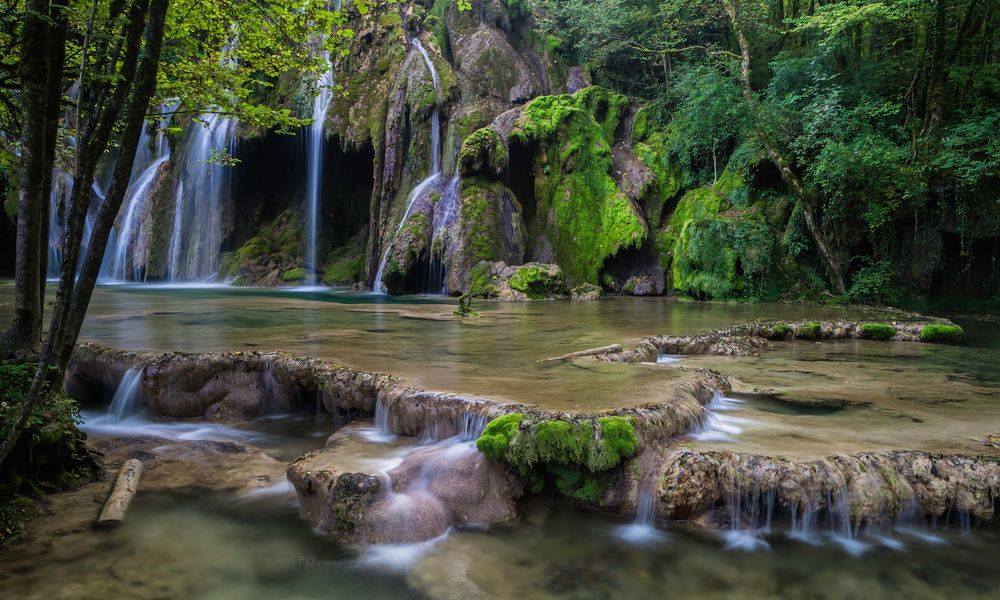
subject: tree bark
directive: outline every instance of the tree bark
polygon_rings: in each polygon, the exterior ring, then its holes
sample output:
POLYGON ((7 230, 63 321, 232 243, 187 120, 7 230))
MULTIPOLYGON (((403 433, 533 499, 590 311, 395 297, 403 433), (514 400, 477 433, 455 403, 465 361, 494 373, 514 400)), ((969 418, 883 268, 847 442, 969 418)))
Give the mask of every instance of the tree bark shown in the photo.
POLYGON ((25 358, 36 350, 41 337, 41 317, 42 307, 39 252, 42 223, 45 181, 51 174, 45 173, 46 111, 48 73, 50 65, 48 59, 49 21, 49 0, 27 0, 22 29, 20 66, 21 94, 21 155, 18 188, 19 195, 16 239, 15 298, 14 315, 11 325, 0 337, 0 356, 25 358))
POLYGON ((751 85, 750 72, 750 48, 739 17, 737 0, 722 0, 723 6, 731 21, 740 49, 740 74, 744 99, 751 113, 751 118, 755 123, 756 132, 771 160, 779 170, 783 180, 800 203, 807 228, 827 268, 834 290, 839 294, 845 293, 846 289, 840 264, 830 251, 817 219, 815 201, 800 179, 760 125, 755 122, 756 105, 751 85))
MULTIPOLYGON (((75 347, 82 325, 103 261, 110 233, 127 191, 132 168, 132 160, 118 159, 107 194, 95 220, 85 259, 80 271, 70 305, 63 344, 59 360, 60 369, 65 369, 75 347)), ((170 0, 152 0, 149 13, 149 27, 146 34, 146 46, 139 72, 136 89, 130 104, 121 138, 121 156, 135 157, 149 104, 155 92, 157 75, 162 45, 165 15, 170 0)))
MULTIPOLYGON (((138 141, 138 133, 132 119, 136 105, 141 105, 143 114, 155 89, 156 77, 163 37, 165 15, 170 0, 153 0, 147 27, 146 18, 148 4, 143 0, 135 0, 130 11, 125 55, 112 98, 97 120, 94 137, 79 142, 91 150, 99 150, 98 155, 106 149, 111 129, 130 94, 132 95, 128 122, 123 133, 136 138, 129 146, 122 145, 118 163, 125 162, 130 171, 138 141), (142 61, 142 85, 134 86, 134 82, 143 31, 146 31, 146 46, 142 61), (104 147, 96 147, 106 126, 108 133, 103 136, 104 147)), ((76 276, 75 264, 82 237, 82 219, 69 225, 65 240, 68 256, 64 258, 59 287, 47 337, 30 387, 17 420, 0 446, 0 466, 5 461, 24 428, 29 416, 38 402, 46 379, 61 381, 64 365, 61 359, 65 338, 65 328, 71 308, 70 296, 76 276)), ((74 217, 79 218, 81 203, 70 207, 74 217)), ((106 231, 101 249, 108 239, 106 231)), ((93 170, 86 181, 92 181, 93 170)), ((90 187, 77 181, 79 187, 90 187)), ((89 204, 89 190, 85 202, 89 204)), ((86 311, 86 304, 79 310, 86 311)))
POLYGON ((124 520, 130 504, 137 491, 143 470, 143 463, 137 459, 129 459, 122 465, 111 492, 98 518, 96 524, 100 526, 108 526, 116 524, 124 520))

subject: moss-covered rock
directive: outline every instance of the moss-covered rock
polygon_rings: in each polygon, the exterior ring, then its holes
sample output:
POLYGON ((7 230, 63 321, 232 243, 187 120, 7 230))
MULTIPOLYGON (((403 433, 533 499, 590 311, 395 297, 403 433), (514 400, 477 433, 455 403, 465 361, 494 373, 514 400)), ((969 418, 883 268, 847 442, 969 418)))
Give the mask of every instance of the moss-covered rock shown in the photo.
POLYGON ((612 163, 611 144, 627 103, 627 98, 601 88, 591 87, 571 95, 538 97, 523 108, 510 136, 523 146, 536 149, 533 157, 535 214, 530 216, 534 223, 532 234, 536 244, 551 246, 555 260, 562 268, 570 284, 597 283, 599 272, 606 259, 624 249, 640 247, 647 234, 647 226, 638 206, 619 190, 610 172, 612 163))
POLYGON ((767 297, 769 291, 765 288, 774 267, 775 235, 769 228, 763 215, 756 207, 735 209, 730 200, 732 195, 741 193, 745 186, 742 176, 728 168, 716 184, 691 190, 681 198, 659 242, 662 255, 669 251, 673 287, 682 293, 704 299, 723 299, 747 297, 767 297))
POLYGON ((554 465, 582 468, 594 473, 612 469, 622 461, 634 455, 638 448, 634 420, 618 416, 605 416, 594 418, 537 420, 518 412, 500 417, 491 422, 477 441, 477 448, 488 457, 503 461, 520 473, 527 473, 539 465, 554 465))
POLYGON ((460 214, 447 285, 451 293, 471 291, 477 296, 483 296, 483 290, 474 283, 475 275, 473 271, 481 262, 515 264, 522 262, 525 251, 525 236, 521 206, 513 192, 501 183, 481 176, 462 179, 459 190, 460 198, 460 214))
POLYGON ((557 265, 544 265, 536 263, 530 263, 518 267, 509 279, 509 285, 515 291, 523 293, 530 299, 544 299, 565 294, 565 284, 563 280, 561 271, 557 265))
POLYGON ((468 177, 481 174, 491 177, 499 177, 502 173, 506 160, 506 148, 501 137, 495 130, 488 128, 482 128, 469 135, 463 142, 459 155, 459 173, 464 177, 468 177))
POLYGON ((959 341, 964 334, 962 327, 957 325, 939 324, 930 324, 923 327, 920 332, 920 338, 922 342, 935 343, 953 343, 959 341))
POLYGON ((469 294, 475 297, 495 298, 505 301, 524 301, 552 299, 565 296, 566 288, 561 269, 555 264, 530 263, 523 265, 509 266, 502 262, 482 261, 471 270, 469 294))
POLYGON ((893 338, 896 334, 896 328, 892 325, 885 323, 866 322, 860 324, 859 329, 861 335, 863 339, 884 340, 888 340, 893 338))
POLYGON ((279 286, 301 281, 306 274, 302 264, 303 247, 302 230, 298 214, 291 210, 285 210, 274 221, 263 226, 256 235, 248 240, 234 252, 223 254, 218 272, 220 278, 233 280, 233 284, 252 286, 279 286))

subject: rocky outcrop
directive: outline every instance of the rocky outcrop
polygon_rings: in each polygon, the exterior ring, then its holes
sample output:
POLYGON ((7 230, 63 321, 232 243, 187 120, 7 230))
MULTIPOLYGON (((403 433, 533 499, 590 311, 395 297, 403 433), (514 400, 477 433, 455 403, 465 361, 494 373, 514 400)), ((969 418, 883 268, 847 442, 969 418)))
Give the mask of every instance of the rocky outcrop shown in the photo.
POLYGON ((501 464, 487 459, 466 442, 450 442, 408 448, 398 465, 384 471, 377 469, 378 460, 358 460, 359 455, 377 454, 384 449, 365 440, 350 427, 333 435, 325 448, 300 457, 289 466, 287 475, 297 492, 304 517, 329 536, 345 541, 373 543, 412 543, 440 536, 453 526, 485 526, 512 521, 516 516, 517 482, 501 464))
POLYGON ((496 298, 502 301, 520 301, 553 299, 565 296, 566 288, 562 272, 558 265, 550 264, 531 263, 515 266, 508 266, 503 261, 495 263, 483 262, 476 266, 472 273, 472 282, 469 293, 473 296, 488 298, 496 298))
POLYGON ((659 402, 574 415, 480 397, 416 389, 389 375, 359 371, 325 360, 280 352, 184 353, 136 353, 86 344, 79 346, 67 368, 66 391, 85 406, 108 402, 129 368, 141 368, 143 397, 147 408, 157 415, 174 418, 202 417, 217 420, 236 420, 298 410, 313 411, 318 400, 330 414, 352 413, 380 417, 388 433, 439 440, 481 429, 487 421, 508 413, 529 414, 534 420, 583 419, 617 416, 633 419, 640 444, 686 432, 705 420, 706 406, 716 391, 728 391, 728 380, 709 370, 690 370, 685 377, 669 382, 659 402))
POLYGON ((773 341, 800 340, 862 339, 907 342, 954 342, 962 337, 962 328, 944 319, 881 322, 869 322, 838 320, 824 321, 756 321, 743 323, 699 334, 679 336, 655 336, 647 338, 630 350, 594 354, 597 359, 609 362, 652 362, 661 354, 694 355, 755 356, 773 341))
POLYGON ((980 521, 988 521, 992 518, 1000 492, 1000 457, 943 455, 923 452, 901 451, 832 456, 819 460, 794 460, 781 457, 719 452, 681 450, 669 455, 663 465, 657 493, 663 515, 670 519, 703 520, 741 529, 751 521, 763 523, 763 511, 783 512, 799 519, 818 512, 837 513, 854 527, 873 524, 886 524, 915 510, 916 516, 943 517, 952 511, 965 513, 980 521), (747 514, 751 506, 762 514, 747 514))

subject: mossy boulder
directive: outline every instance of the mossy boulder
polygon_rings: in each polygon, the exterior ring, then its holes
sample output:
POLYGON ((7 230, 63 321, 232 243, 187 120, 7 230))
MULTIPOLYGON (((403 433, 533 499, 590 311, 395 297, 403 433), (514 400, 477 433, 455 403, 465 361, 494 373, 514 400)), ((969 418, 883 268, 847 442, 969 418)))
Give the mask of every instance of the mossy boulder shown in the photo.
POLYGON ((525 235, 521 206, 513 192, 501 183, 482 176, 462 179, 459 190, 460 198, 460 213, 447 287, 450 293, 462 293, 472 290, 474 295, 481 296, 481 290, 476 290, 474 270, 483 261, 490 263, 518 264, 522 261, 525 251, 525 235))
POLYGON ((673 288, 682 293, 700 299, 767 298, 770 291, 766 286, 775 265, 775 237, 761 211, 754 207, 735 208, 730 199, 734 195, 743 193, 745 186, 742 176, 734 170, 727 169, 716 184, 697 188, 686 193, 680 200, 658 242, 661 255, 669 255, 673 288))
POLYGON ((555 261, 563 270, 569 284, 598 283, 599 272, 605 261, 623 249, 640 247, 648 232, 640 208, 620 190, 611 174, 612 160, 611 145, 628 102, 625 97, 602 88, 590 87, 571 95, 545 96, 534 99, 522 109, 509 136, 524 148, 533 148, 533 160, 535 212, 527 217, 533 224, 531 245, 551 248, 555 261))
POLYGON ((506 160, 507 152, 503 140, 498 132, 489 128, 482 128, 474 132, 464 140, 459 155, 459 172, 463 177, 467 177, 481 174, 490 177, 498 177, 502 174, 506 160))
POLYGON ((258 232, 235 251, 223 255, 218 269, 219 277, 223 279, 231 279, 234 284, 258 287, 265 286, 279 286, 300 281, 306 276, 302 263, 304 245, 300 220, 297 212, 286 210, 277 217, 274 221, 263 226, 258 232))
POLYGON ((522 474, 532 471, 536 466, 553 465, 582 468, 593 473, 610 470, 635 454, 638 448, 634 420, 621 416, 584 417, 572 419, 538 419, 519 413, 515 413, 497 418, 490 422, 477 442, 477 448, 487 457, 503 461, 522 474))
POLYGON ((922 342, 935 343, 954 343, 960 340, 964 334, 962 327, 957 325, 939 324, 930 324, 923 327, 920 332, 920 339, 922 342))
POLYGON ((794 332, 797 339, 805 339, 810 340, 819 338, 821 335, 821 323, 813 321, 796 327, 794 332))
POLYGON ((509 266, 502 262, 491 263, 486 260, 476 265, 471 271, 469 294, 476 297, 496 298, 505 301, 523 301, 552 299, 566 296, 566 287, 562 272, 558 265, 537 263, 530 263, 523 265, 509 266))
POLYGON ((876 340, 888 340, 893 338, 896 334, 896 328, 892 325, 886 323, 866 322, 860 324, 859 329, 862 338, 876 340))

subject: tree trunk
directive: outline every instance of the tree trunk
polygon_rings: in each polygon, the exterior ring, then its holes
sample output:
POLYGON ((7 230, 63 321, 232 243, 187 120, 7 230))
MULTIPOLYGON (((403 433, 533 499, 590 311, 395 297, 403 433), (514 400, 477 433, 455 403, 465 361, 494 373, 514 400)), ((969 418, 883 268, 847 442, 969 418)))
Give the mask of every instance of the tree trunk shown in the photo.
POLYGON ((817 218, 814 199, 764 130, 755 120, 756 106, 752 91, 750 75, 750 48, 740 21, 738 8, 736 0, 722 0, 723 6, 731 21, 739 45, 741 58, 740 71, 744 98, 755 124, 755 130, 771 160, 779 170, 784 181, 800 203, 808 230, 827 268, 834 290, 839 294, 843 294, 846 290, 840 265, 830 250, 823 235, 817 218))
POLYGON ((42 223, 45 183, 50 174, 45 172, 46 152, 46 110, 48 73, 50 65, 48 60, 49 22, 49 0, 27 0, 23 22, 20 65, 21 93, 20 97, 22 125, 21 138, 21 155, 18 188, 19 195, 15 255, 16 259, 14 316, 11 325, 0 337, 0 356, 25 358, 36 351, 41 337, 42 299, 39 294, 41 289, 39 251, 41 244, 42 223))
MULTIPOLYGON (((153 0, 147 28, 145 24, 148 4, 143 0, 135 0, 130 11, 125 52, 111 101, 103 108, 90 139, 80 139, 81 146, 85 144, 91 150, 99 150, 98 156, 106 149, 111 129, 130 94, 132 98, 128 121, 123 136, 137 130, 131 118, 138 103, 143 114, 155 89, 156 77, 163 37, 165 15, 170 0, 153 0), (146 47, 142 59, 141 84, 132 95, 142 36, 144 29, 146 33, 146 47), (103 132, 104 147, 97 148, 103 132)), ((38 403, 46 378, 61 382, 64 366, 61 355, 64 347, 65 329, 71 307, 70 296, 76 276, 75 264, 82 237, 82 222, 70 222, 65 240, 66 251, 70 256, 64 257, 59 287, 47 337, 35 374, 17 420, 0 446, 0 466, 5 461, 21 433, 34 407, 38 403)), ((118 163, 126 163, 130 171, 136 150, 138 133, 129 148, 122 144, 118 163)), ((81 215, 79 202, 71 208, 72 216, 77 218, 81 215)), ((89 188, 87 184, 78 182, 78 186, 89 188)), ((107 231, 102 242, 106 245, 107 231)), ((78 310, 86 311, 86 304, 78 310)), ((89 203, 89 190, 85 202, 89 203)))
MULTIPOLYGON (((60 353, 59 364, 61 369, 65 369, 75 347, 82 325, 103 261, 110 233, 127 191, 132 168, 132 160, 118 159, 107 194, 95 221, 85 258, 73 294, 65 330, 65 339, 60 353)), ((121 138, 120 150, 122 156, 134 157, 137 150, 147 110, 156 88, 156 81, 163 36, 164 18, 170 0, 152 0, 149 17, 149 28, 146 34, 146 46, 140 67, 135 91, 129 108, 121 138)))

